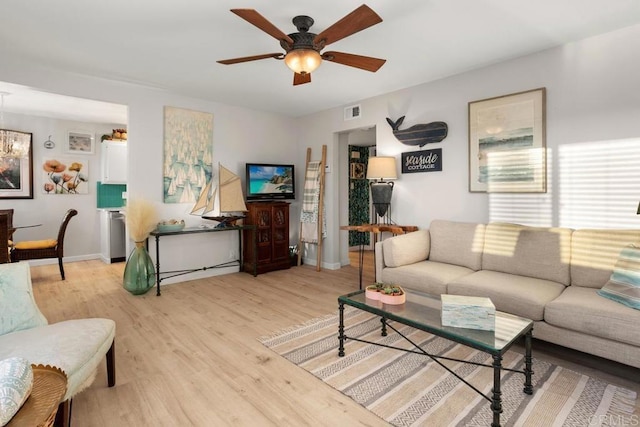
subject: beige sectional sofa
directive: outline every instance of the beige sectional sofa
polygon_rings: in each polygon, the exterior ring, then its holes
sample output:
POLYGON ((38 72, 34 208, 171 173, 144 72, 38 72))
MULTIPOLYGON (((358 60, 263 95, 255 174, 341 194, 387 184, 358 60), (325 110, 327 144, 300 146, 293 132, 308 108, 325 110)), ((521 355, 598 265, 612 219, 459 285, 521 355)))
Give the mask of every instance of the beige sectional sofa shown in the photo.
POLYGON ((542 228, 506 223, 481 224, 434 220, 428 229, 389 238, 376 244, 376 279, 381 282, 397 284, 407 289, 434 294, 451 294, 490 297, 498 310, 535 320, 533 337, 640 368, 640 311, 598 295, 596 291, 607 283, 622 249, 627 245, 640 242, 640 230, 574 230, 567 228, 542 228))

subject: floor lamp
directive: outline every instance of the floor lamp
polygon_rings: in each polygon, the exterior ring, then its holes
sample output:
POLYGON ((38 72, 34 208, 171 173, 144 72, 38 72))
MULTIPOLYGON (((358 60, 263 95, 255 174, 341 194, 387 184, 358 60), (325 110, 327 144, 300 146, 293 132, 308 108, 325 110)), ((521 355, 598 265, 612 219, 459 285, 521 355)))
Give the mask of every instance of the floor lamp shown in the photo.
POLYGON ((397 179, 396 166, 394 157, 370 157, 368 161, 366 178, 370 180, 371 195, 373 204, 377 217, 377 223, 390 224, 390 205, 394 183, 388 180, 397 179))

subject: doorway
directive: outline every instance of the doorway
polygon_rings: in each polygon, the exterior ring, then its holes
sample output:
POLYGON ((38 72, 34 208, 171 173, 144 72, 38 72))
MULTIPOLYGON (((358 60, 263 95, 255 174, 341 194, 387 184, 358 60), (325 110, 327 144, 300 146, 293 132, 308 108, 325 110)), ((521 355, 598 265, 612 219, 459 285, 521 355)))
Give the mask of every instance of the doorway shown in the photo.
MULTIPOLYGON (((339 212, 340 224, 357 225, 370 222, 371 215, 370 200, 368 182, 366 178, 366 166, 369 156, 375 155, 376 139, 376 127, 350 130, 339 134, 337 139, 339 156, 338 161, 340 174, 338 178, 339 194, 339 212)), ((353 232, 340 233, 339 256, 341 265, 358 267, 357 256, 349 256, 357 253, 360 241, 357 233, 353 232)), ((373 251, 372 245, 373 240, 369 233, 363 236, 366 250, 373 251)))
MULTIPOLYGON (((349 169, 348 186, 349 199, 348 206, 348 225, 352 226, 356 225, 367 224, 370 222, 370 199, 368 181, 366 178, 366 170, 370 153, 375 150, 375 145, 349 145, 348 148, 349 157, 348 162, 349 169)), ((349 231, 349 243, 350 251, 362 245, 370 250, 371 240, 369 234, 361 233, 354 231, 349 231)))

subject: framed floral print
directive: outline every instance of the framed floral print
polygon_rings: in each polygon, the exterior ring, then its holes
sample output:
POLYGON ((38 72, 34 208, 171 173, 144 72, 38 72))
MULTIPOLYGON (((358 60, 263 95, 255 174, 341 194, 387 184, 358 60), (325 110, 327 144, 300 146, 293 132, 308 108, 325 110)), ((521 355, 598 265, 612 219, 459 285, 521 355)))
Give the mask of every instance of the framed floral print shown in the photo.
POLYGON ((43 186, 42 191, 46 194, 67 194, 71 195, 80 194, 89 194, 88 176, 89 177, 88 163, 86 159, 64 158, 53 158, 44 160, 42 165, 43 177, 43 186))

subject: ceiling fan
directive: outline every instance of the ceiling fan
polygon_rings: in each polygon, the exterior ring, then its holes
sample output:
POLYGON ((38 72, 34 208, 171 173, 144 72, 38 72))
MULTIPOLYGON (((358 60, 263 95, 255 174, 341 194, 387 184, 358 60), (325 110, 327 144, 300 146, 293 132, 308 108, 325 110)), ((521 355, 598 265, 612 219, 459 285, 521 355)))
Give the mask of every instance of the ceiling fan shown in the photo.
POLYGON ((283 60, 294 73, 293 86, 311 82, 311 74, 320 64, 324 60, 365 70, 376 72, 387 60, 365 56, 333 51, 320 53, 326 46, 383 21, 372 9, 365 5, 362 5, 323 31, 318 34, 308 32, 314 21, 311 17, 302 15, 294 17, 292 21, 298 31, 287 35, 280 30, 256 11, 252 9, 231 9, 232 12, 278 40, 285 53, 270 53, 252 56, 216 61, 226 65, 270 58, 283 60))

